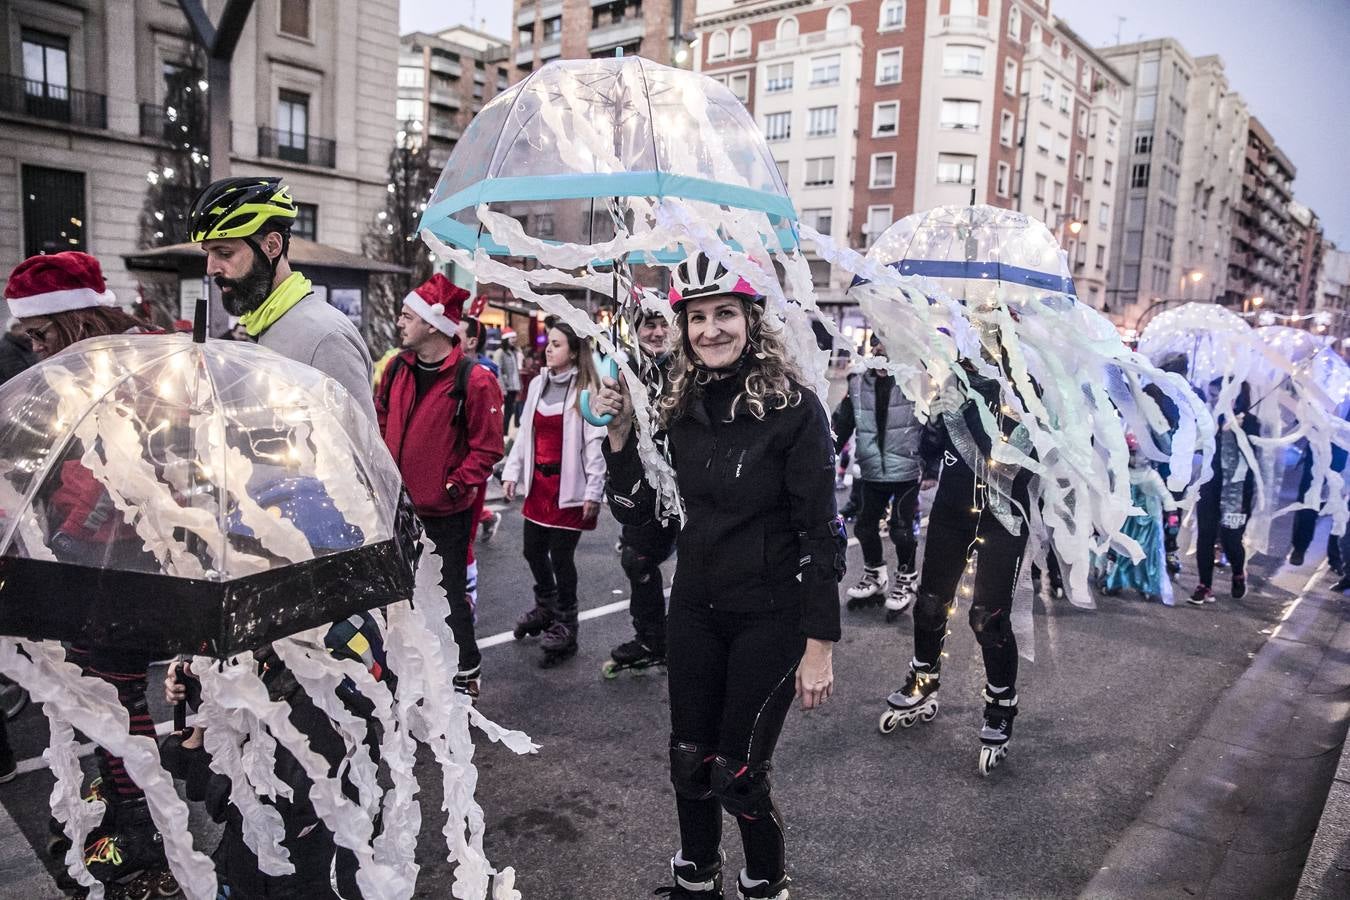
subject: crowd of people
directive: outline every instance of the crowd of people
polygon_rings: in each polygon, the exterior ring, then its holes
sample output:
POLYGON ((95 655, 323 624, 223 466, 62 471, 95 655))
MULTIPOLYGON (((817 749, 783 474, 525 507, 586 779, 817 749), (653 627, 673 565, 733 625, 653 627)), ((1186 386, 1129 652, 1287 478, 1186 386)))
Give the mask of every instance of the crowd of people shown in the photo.
MULTIPOLYGON (((963 606, 986 672, 978 767, 985 775, 1004 759, 1018 707, 1018 649, 1011 610, 1033 524, 1030 470, 994 462, 994 443, 1006 440, 1035 457, 1004 387, 967 360, 934 390, 926 419, 881 364, 850 373, 842 401, 831 412, 812 394, 761 294, 719 262, 696 253, 672 271, 671 319, 646 311, 635 321, 638 350, 657 377, 647 387, 661 445, 678 482, 683 519, 662 507, 640 457, 628 384, 597 372, 592 344, 562 320, 549 319, 537 369, 508 328, 492 353, 467 291, 438 274, 406 295, 397 322, 399 346, 376 366, 356 326, 317 296, 287 257, 296 204, 280 179, 251 177, 212 183, 194 205, 190 226, 239 336, 328 374, 379 429, 439 561, 449 606, 443 613, 460 652, 452 688, 477 703, 486 683, 474 622, 479 586, 473 553, 477 532, 493 533, 501 518, 485 506, 491 480, 499 478, 506 503, 520 503, 521 552, 533 582, 533 599, 514 625, 517 640, 538 639, 543 667, 561 665, 577 652, 579 589, 576 548, 607 505, 622 528, 619 561, 630 583, 633 638, 614 648, 604 674, 664 665, 668 672, 671 715, 669 766, 680 836, 665 894, 677 898, 723 897, 722 812, 735 818, 746 864, 733 878, 740 898, 787 898, 786 836, 770 779, 774 750, 795 697, 806 710, 828 702, 833 690, 832 650, 841 635, 840 597, 850 517, 864 558, 861 574, 845 589, 850 610, 883 607, 890 622, 913 610, 913 651, 900 686, 888 696, 879 727, 886 732, 935 717, 948 621, 963 606), (848 451, 858 472, 842 518, 836 508, 838 457, 848 451), (931 490, 921 565, 918 501, 931 490), (674 555, 676 567, 667 605, 661 566, 674 555), (883 532, 895 549, 894 575, 887 564, 883 532)), ((204 727, 172 734, 164 758, 226 826, 216 861, 229 898, 350 896, 350 865, 304 798, 304 772, 281 760, 277 775, 297 793, 274 801, 285 822, 295 875, 264 876, 242 836, 242 821, 204 761, 204 727)), ((87 337, 153 330, 117 306, 93 257, 69 252, 28 259, 10 275, 5 294, 14 315, 0 344, 0 377, 9 377, 87 337)), ((142 795, 115 757, 99 750, 100 779, 90 789, 109 809, 84 852, 94 877, 140 899, 176 891, 142 795)), ((1246 592, 1242 533, 1252 506, 1252 472, 1235 436, 1253 428, 1245 393, 1221 426, 1213 473, 1196 503, 1197 607, 1213 603, 1216 553, 1226 555, 1233 599, 1246 592)), ((1131 435, 1131 493, 1137 512, 1126 528, 1145 553, 1138 561, 1112 552, 1098 559, 1098 587, 1170 602, 1176 543, 1173 495, 1131 435)), ((115 686, 136 734, 155 735, 146 704, 148 659, 111 647, 70 647, 70 659, 115 686)), ((386 677, 378 631, 371 621, 338 623, 329 644, 386 677)), ((303 711, 306 701, 275 658, 259 657, 274 695, 303 711)), ((175 663, 165 679, 167 701, 192 699, 192 672, 175 663)), ((335 774, 343 770, 343 747, 316 724, 314 738, 335 774)), ((1302 563, 1316 515, 1299 520, 1292 559, 1302 563)), ((1045 561, 1056 591, 1063 583, 1052 548, 1045 561)), ((885 362, 886 347, 872 340, 873 362, 885 362)), ((12 761, 0 726, 0 764, 12 761)), ((106 527, 71 516, 72 529, 106 527)))

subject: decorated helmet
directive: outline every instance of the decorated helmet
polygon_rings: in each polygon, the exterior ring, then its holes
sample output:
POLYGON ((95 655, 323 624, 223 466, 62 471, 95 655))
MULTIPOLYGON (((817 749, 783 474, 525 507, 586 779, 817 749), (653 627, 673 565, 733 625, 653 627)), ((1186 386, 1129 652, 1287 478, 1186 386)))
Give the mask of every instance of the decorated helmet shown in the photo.
POLYGON ((673 272, 669 298, 673 310, 678 313, 685 301, 706 297, 725 295, 734 295, 761 302, 761 297, 745 278, 727 268, 721 263, 698 251, 680 263, 673 272))
POLYGON ((268 221, 273 219, 294 220, 297 215, 297 208, 288 188, 279 177, 250 176, 221 179, 211 184, 198 196, 189 214, 190 238, 194 242, 216 239, 247 238, 259 232, 268 221))

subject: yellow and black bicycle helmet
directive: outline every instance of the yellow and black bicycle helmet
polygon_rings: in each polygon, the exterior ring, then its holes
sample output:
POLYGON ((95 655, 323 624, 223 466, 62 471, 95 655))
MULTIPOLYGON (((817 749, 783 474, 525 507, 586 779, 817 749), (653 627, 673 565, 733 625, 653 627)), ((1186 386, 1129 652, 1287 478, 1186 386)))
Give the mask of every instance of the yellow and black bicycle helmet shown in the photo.
POLYGON ((272 219, 286 220, 286 225, 297 217, 297 208, 288 188, 279 177, 252 176, 227 178, 212 183, 198 196, 189 214, 191 241, 198 242, 216 239, 247 238, 256 234, 272 219))

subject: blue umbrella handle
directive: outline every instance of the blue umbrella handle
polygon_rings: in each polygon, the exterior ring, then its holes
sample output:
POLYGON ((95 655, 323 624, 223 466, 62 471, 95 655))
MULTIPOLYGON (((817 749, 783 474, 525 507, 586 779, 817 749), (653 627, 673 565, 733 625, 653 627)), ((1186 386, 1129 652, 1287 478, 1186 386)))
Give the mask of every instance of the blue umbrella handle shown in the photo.
MULTIPOLYGON (((598 427, 607 427, 613 420, 613 414, 596 415, 592 412, 590 401, 590 389, 582 389, 580 397, 581 414, 586 421, 598 427)), ((605 355, 599 365, 601 376, 615 379, 619 377, 619 363, 611 356, 605 355)))

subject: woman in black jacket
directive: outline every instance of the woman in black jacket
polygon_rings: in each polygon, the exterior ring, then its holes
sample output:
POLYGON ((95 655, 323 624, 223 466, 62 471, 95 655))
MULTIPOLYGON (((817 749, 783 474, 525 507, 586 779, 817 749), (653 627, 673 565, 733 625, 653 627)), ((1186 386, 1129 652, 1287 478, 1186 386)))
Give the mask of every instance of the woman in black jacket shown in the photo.
MULTIPOLYGON (((840 636, 838 594, 845 544, 834 501, 834 454, 825 410, 796 377, 774 325, 750 285, 718 263, 698 254, 678 267, 670 297, 677 316, 670 382, 658 405, 686 513, 666 624, 672 725, 670 759, 682 845, 671 863, 676 885, 659 890, 676 898, 722 898, 721 814, 724 807, 738 822, 747 864, 736 879, 739 897, 787 900, 783 825, 770 791, 770 759, 795 693, 807 710, 825 701, 832 691, 832 645, 840 636)), ((639 524, 656 516, 655 496, 645 480, 632 431, 631 402, 618 383, 608 379, 591 406, 597 414, 614 414, 606 447, 611 508, 622 524, 639 524)))

